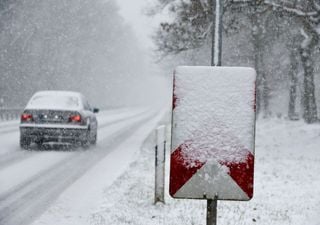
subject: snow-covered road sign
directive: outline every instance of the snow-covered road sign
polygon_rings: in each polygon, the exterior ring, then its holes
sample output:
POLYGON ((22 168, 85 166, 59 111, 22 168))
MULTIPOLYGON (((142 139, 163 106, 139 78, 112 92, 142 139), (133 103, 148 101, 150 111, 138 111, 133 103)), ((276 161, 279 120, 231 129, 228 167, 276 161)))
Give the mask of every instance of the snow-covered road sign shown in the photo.
POLYGON ((255 84, 256 74, 253 68, 235 67, 192 67, 184 66, 176 68, 174 80, 172 136, 170 176, 170 196, 177 198, 209 199, 230 200, 250 200, 253 195, 254 155, 255 107, 255 84))

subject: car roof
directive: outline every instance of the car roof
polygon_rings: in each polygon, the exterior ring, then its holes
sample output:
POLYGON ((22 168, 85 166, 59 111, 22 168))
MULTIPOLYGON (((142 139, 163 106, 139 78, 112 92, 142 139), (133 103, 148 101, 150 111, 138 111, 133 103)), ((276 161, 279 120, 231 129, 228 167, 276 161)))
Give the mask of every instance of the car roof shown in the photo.
POLYGON ((51 109, 70 110, 81 110, 83 107, 83 100, 84 98, 82 94, 78 92, 68 91, 62 91, 51 90, 47 91, 39 91, 34 94, 31 98, 26 107, 26 109, 51 109), (67 97, 71 97, 75 98, 79 100, 79 104, 77 106, 67 107, 69 108, 60 107, 58 104, 57 106, 51 105, 50 106, 46 105, 32 105, 32 100, 39 96, 44 96, 61 97, 65 96, 67 97))
POLYGON ((77 97, 81 99, 84 96, 81 93, 72 91, 62 91, 50 90, 48 91, 39 91, 34 94, 33 97, 37 96, 41 96, 45 95, 46 96, 68 96, 77 97))

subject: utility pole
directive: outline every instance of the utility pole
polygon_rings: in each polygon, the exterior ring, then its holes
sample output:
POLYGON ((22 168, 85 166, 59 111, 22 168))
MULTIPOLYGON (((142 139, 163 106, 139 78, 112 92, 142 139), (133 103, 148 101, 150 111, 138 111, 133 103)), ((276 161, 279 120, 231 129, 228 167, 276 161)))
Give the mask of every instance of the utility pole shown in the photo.
POLYGON ((223 0, 212 0, 212 7, 213 19, 212 24, 213 22, 212 37, 212 51, 211 66, 221 66, 222 50, 222 32, 223 24, 222 20, 223 14, 223 0))
MULTIPOLYGON (((223 0, 212 0, 212 19, 213 17, 212 25, 213 23, 212 30, 212 47, 211 66, 221 66, 222 64, 222 31, 223 25, 222 21, 223 13, 223 0)), ((217 223, 217 211, 218 195, 217 195, 212 199, 207 199, 207 225, 216 225, 217 223)))

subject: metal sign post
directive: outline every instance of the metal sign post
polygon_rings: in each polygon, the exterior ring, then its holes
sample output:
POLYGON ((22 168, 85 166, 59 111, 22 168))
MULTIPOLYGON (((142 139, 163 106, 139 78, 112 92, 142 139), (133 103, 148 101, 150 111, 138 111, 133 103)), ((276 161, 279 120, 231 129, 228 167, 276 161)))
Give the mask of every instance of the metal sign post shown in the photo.
POLYGON ((217 195, 216 198, 212 200, 211 199, 207 200, 207 225, 216 224, 217 224, 217 195))
MULTIPOLYGON (((211 66, 221 66, 222 50, 222 38, 223 18, 222 20, 223 14, 223 0, 215 0, 215 4, 212 4, 213 19, 212 40, 212 51, 211 66)), ((214 0, 211 1, 214 2, 214 0)))
MULTIPOLYGON (((212 0, 212 9, 213 19, 212 24, 213 22, 212 37, 212 47, 211 66, 221 66, 222 64, 221 60, 222 56, 222 28, 223 22, 222 24, 223 8, 223 0, 215 0, 215 4, 214 5, 214 0, 212 0)), ((216 225, 217 223, 217 195, 216 198, 207 200, 207 225, 216 225)))

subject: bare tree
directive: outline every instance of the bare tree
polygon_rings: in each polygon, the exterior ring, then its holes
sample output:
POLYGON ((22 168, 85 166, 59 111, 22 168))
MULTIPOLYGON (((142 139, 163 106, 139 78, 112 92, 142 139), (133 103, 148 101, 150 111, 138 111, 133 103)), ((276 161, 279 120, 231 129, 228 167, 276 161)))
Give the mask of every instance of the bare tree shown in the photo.
POLYGON ((290 50, 290 57, 289 55, 290 63, 290 67, 288 72, 289 78, 289 98, 288 115, 289 119, 293 120, 297 120, 298 118, 297 109, 296 105, 297 99, 298 78, 298 68, 299 62, 298 58, 299 54, 299 47, 298 49, 299 38, 296 37, 287 43, 288 50, 289 48, 290 50))
POLYGON ((320 33, 320 0, 311 0, 309 1, 298 2, 296 1, 289 3, 286 1, 282 1, 280 4, 269 1, 265 1, 265 4, 272 6, 276 10, 280 10, 285 13, 289 16, 294 17, 300 21, 301 25, 301 33, 304 38, 300 46, 300 53, 301 61, 303 69, 304 76, 303 95, 303 116, 304 120, 308 123, 313 123, 318 121, 317 109, 315 92, 314 75, 314 64, 313 53, 316 47, 319 43, 320 33))

